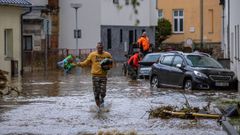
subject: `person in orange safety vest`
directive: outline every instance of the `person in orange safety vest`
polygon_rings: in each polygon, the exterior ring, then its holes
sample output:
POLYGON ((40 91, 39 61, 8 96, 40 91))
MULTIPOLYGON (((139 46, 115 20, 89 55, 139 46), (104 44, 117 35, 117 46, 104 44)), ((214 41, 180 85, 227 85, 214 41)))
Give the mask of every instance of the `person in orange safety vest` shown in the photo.
POLYGON ((139 38, 137 42, 139 46, 140 50, 143 54, 144 56, 149 52, 150 46, 150 41, 148 37, 147 36, 146 32, 143 32, 141 37, 139 38))

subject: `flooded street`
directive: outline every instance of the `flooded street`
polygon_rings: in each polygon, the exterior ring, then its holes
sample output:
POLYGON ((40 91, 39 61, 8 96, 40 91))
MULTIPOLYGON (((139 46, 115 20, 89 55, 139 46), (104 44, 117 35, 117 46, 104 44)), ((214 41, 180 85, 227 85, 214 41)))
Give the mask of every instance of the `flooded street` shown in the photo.
MULTIPOLYGON (((108 112, 104 112, 98 113, 94 110, 95 104, 93 96, 91 75, 89 74, 89 70, 82 70, 76 73, 64 75, 64 72, 48 72, 48 75, 41 73, 27 73, 21 80, 15 80, 15 84, 21 86, 22 90, 22 94, 18 98, 10 97, 3 97, 0 102, 0 134, 54 134, 74 135, 95 134, 101 130, 111 130, 115 129, 122 132, 135 130, 138 134, 148 135, 169 134, 175 134, 182 135, 186 134, 203 135, 225 135, 226 133, 217 122, 217 120, 202 119, 194 120, 170 119, 148 119, 148 111, 152 108, 159 106, 172 105, 181 107, 185 103, 185 99, 183 95, 183 90, 175 89, 150 89, 149 80, 142 80, 132 81, 121 74, 120 69, 116 68, 111 71, 108 80, 106 102, 110 107, 108 112)), ((220 90, 220 92, 214 91, 207 92, 205 91, 195 91, 191 92, 184 92, 191 106, 202 107, 207 105, 208 101, 215 100, 219 98, 235 96, 237 94, 220 90)))

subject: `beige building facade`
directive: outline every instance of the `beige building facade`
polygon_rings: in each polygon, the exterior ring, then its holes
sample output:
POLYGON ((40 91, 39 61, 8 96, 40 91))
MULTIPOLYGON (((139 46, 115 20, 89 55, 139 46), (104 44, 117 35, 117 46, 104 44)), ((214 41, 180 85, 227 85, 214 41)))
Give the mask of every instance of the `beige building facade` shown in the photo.
POLYGON ((31 4, 27 2, 25 3, 19 1, 19 5, 17 5, 15 0, 15 4, 11 3, 11 1, 8 2, 10 3, 0 3, 0 54, 0 70, 6 71, 11 75, 19 75, 21 70, 22 65, 20 64, 22 63, 21 56, 21 14, 23 13, 23 9, 21 7, 26 4, 29 5, 31 4))
POLYGON ((221 25, 222 27, 221 19, 222 9, 219 4, 219 0, 163 0, 157 0, 157 7, 159 11, 159 16, 169 20, 172 25, 172 35, 168 39, 164 41, 165 44, 169 44, 182 45, 192 46, 196 48, 203 46, 208 48, 217 45, 220 49, 221 39, 221 25))

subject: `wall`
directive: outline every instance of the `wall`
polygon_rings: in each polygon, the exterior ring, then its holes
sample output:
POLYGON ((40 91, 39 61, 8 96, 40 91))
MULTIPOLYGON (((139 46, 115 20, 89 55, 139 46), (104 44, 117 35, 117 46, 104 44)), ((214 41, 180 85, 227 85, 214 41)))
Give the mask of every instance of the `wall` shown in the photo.
MULTIPOLYGON (((32 4, 32 11, 23 17, 24 21, 23 22, 23 35, 32 35, 33 37, 33 51, 44 51, 44 49, 46 41, 45 42, 46 36, 44 30, 43 31, 44 25, 44 17, 41 16, 41 11, 45 9, 48 4, 48 0, 29 0, 32 4)), ((26 60, 24 58, 24 64, 26 60)))
POLYGON ((105 49, 113 55, 113 59, 116 61, 126 61, 126 57, 124 55, 128 53, 126 52, 125 51, 125 47, 126 45, 128 49, 131 44, 129 42, 129 31, 132 30, 133 32, 133 42, 136 42, 139 37, 141 36, 142 32, 142 30, 145 30, 148 34, 149 40, 150 38, 150 43, 153 43, 154 45, 155 39, 155 28, 153 27, 149 27, 131 26, 124 26, 126 27, 120 26, 101 26, 101 40, 105 46, 105 49), (111 34, 112 47, 111 49, 107 49, 107 29, 111 29, 111 34), (120 42, 120 28, 122 31, 122 42, 120 42), (136 35, 135 37, 135 33, 136 31, 136 35))
MULTIPOLYGON (((193 41, 198 42, 200 41, 200 25, 201 27, 200 20, 200 0, 181 0, 181 3, 177 0, 158 0, 158 9, 162 9, 163 10, 164 18, 166 18, 171 21, 171 22, 173 26, 173 14, 172 10, 175 9, 184 9, 184 34, 177 34, 173 33, 173 35, 169 38, 167 42, 176 43, 183 42, 190 37, 193 41), (190 30, 191 28, 195 29, 191 32, 190 30)), ((205 42, 219 42, 220 44, 221 38, 221 7, 219 4, 219 0, 204 0, 204 37, 205 42), (213 26, 213 33, 210 32, 211 27, 209 19, 209 9, 213 9, 213 17, 214 15, 213 26)))
POLYGON ((63 48, 74 49, 76 48, 76 41, 74 38, 73 31, 75 28, 75 9, 74 9, 69 5, 72 3, 81 3, 82 7, 78 9, 78 28, 80 28, 82 32, 82 37, 78 40, 79 44, 78 45, 79 49, 94 48, 96 47, 96 43, 100 41, 100 1, 98 0, 80 0, 82 1, 76 0, 59 0, 60 12, 59 14, 60 18, 60 22, 59 43, 59 48, 63 48))
POLYGON ((221 42, 221 37, 222 19, 222 7, 223 6, 219 5, 219 0, 203 0, 204 2, 204 27, 204 39, 205 39, 210 42, 221 42), (211 22, 209 21, 211 17, 209 13, 209 9, 210 10, 213 9, 213 16, 214 18, 212 24, 213 22, 213 32, 211 32, 212 26, 211 22))
MULTIPOLYGON (((239 10, 240 1, 238 0, 230 0, 230 35, 230 53, 231 69, 237 74, 239 81, 240 79, 240 57, 239 59, 240 51, 240 37, 239 30, 240 25, 239 10)), ((240 81, 239 83, 239 91, 240 89, 240 81)))
POLYGON ((48 0, 28 0, 33 6, 37 6, 35 5, 40 6, 46 6, 48 4, 48 0))
POLYGON ((228 26, 229 20, 229 15, 228 10, 229 12, 228 5, 229 7, 229 3, 228 1, 230 0, 225 0, 224 14, 223 18, 224 16, 224 21, 223 36, 224 36, 223 40, 224 44, 223 42, 224 48, 224 58, 230 58, 230 51, 229 36, 228 26))
MULTIPOLYGON (((157 25, 157 19, 156 0, 144 0, 140 1, 139 0, 140 4, 137 8, 138 13, 136 14, 134 13, 134 9, 132 5, 131 4, 127 5, 126 6, 125 0, 119 0, 119 4, 114 4, 112 0, 101 0, 101 41, 105 44, 103 45, 107 46, 107 29, 111 29, 111 38, 112 48, 107 50, 108 51, 113 54, 113 56, 114 60, 119 61, 124 61, 127 59, 123 56, 128 52, 124 52, 124 46, 130 46, 129 39, 129 31, 133 31, 133 34, 134 38, 133 42, 136 42, 139 37, 140 37, 143 30, 145 30, 150 38, 150 42, 155 45, 155 27, 153 27, 157 25), (124 41, 120 42, 120 30, 122 30, 123 34, 123 40, 124 41), (137 18, 139 20, 139 24, 137 26, 136 23, 137 18)), ((128 1, 131 3, 131 0, 128 1)))
POLYGON ((0 69, 5 71, 9 72, 9 75, 11 75, 11 61, 7 61, 5 60, 4 49, 4 29, 10 28, 8 29, 13 29, 13 60, 19 61, 18 62, 18 72, 20 75, 21 67, 21 42, 20 37, 21 39, 20 28, 20 16, 22 12, 22 11, 20 8, 16 7, 0 6, 0 46, 0 69))
POLYGON ((119 0, 119 4, 115 4, 114 5, 113 0, 101 0, 101 25, 109 25, 120 26, 118 25, 125 26, 132 26, 136 24, 136 20, 139 19, 140 22, 138 26, 155 26, 157 23, 156 17, 157 19, 156 1, 154 0, 147 0, 139 1, 141 6, 137 7, 138 13, 139 14, 135 14, 133 8, 131 4, 127 5, 125 4, 125 0, 119 0))

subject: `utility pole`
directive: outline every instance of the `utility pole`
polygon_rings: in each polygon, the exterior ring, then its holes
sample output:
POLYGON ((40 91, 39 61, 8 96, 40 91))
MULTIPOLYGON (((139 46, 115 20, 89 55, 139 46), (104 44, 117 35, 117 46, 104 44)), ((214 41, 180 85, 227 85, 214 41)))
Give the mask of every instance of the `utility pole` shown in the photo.
POLYGON ((48 65, 48 49, 50 46, 50 35, 51 29, 50 31, 51 26, 50 28, 51 22, 51 17, 52 9, 49 8, 49 6, 46 6, 46 9, 43 9, 41 12, 41 17, 42 17, 44 21, 43 21, 45 36, 45 46, 44 51, 45 55, 44 60, 45 58, 44 70, 47 71, 48 65))
POLYGON ((47 27, 46 25, 47 29, 46 39, 45 52, 45 71, 47 71, 48 63, 48 48, 50 45, 49 32, 49 14, 48 16, 48 20, 47 18, 46 23, 47 27))
POLYGON ((74 32, 74 37, 76 40, 76 56, 80 55, 79 54, 78 49, 78 38, 81 38, 79 37, 80 33, 80 30, 78 30, 78 8, 79 8, 83 5, 80 3, 73 3, 72 2, 71 7, 75 9, 75 17, 76 21, 75 19, 76 26, 74 32))

